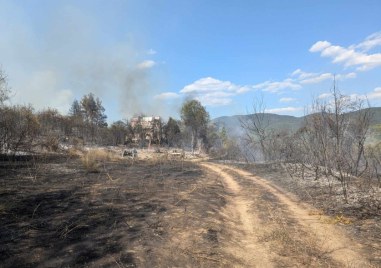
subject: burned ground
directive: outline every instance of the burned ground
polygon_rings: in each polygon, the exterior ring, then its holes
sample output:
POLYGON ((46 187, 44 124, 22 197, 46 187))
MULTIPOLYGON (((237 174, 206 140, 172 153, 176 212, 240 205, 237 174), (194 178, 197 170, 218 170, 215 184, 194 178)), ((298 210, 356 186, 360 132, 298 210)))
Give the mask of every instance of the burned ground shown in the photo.
POLYGON ((377 250, 370 250, 369 244, 379 247, 377 223, 370 226, 359 220, 346 225, 347 236, 335 233, 340 222, 322 222, 330 218, 305 208, 302 201, 306 201, 318 208, 320 203, 314 203, 303 196, 307 188, 286 188, 293 184, 285 172, 273 166, 255 165, 246 167, 250 173, 236 167, 207 162, 201 162, 179 159, 168 159, 168 155, 162 153, 142 154, 139 159, 121 158, 120 154, 98 153, 96 165, 92 165, 75 156, 61 155, 42 156, 18 162, 1 161, 0 168, 0 263, 2 267, 223 267, 291 267, 298 266, 321 267, 361 267, 346 257, 367 261, 378 267, 377 250), (292 200, 284 190, 299 193, 301 203, 292 200), (356 233, 350 232, 362 227, 360 237, 361 249, 357 251, 356 233), (337 239, 327 246, 324 234, 337 239), (348 247, 340 248, 341 243, 347 243, 348 247))
POLYGON ((345 202, 340 189, 340 183, 337 181, 333 183, 332 190, 324 179, 315 180, 313 174, 302 179, 299 173, 295 173, 290 177, 284 166, 277 164, 256 164, 246 165, 237 165, 247 170, 252 173, 265 179, 278 186, 282 191, 292 193, 298 197, 300 203, 306 203, 312 205, 316 210, 310 213, 323 216, 327 215, 331 218, 325 223, 335 225, 345 231, 349 237, 354 237, 362 245, 369 256, 369 261, 376 267, 381 267, 381 207, 380 190, 376 184, 372 187, 366 186, 359 181, 353 180, 349 189, 349 198, 348 203, 345 202))
MULTIPOLYGON (((97 173, 88 173, 78 158, 68 158, 64 156, 37 159, 34 163, 26 161, 21 163, 5 162, 1 163, 0 218, 0 262, 2 267, 74 267, 87 265, 101 267, 145 267, 175 265, 180 266, 199 263, 199 259, 208 262, 208 256, 195 256, 194 244, 204 253, 209 250, 218 247, 218 226, 207 226, 208 220, 213 211, 217 211, 226 203, 220 192, 224 191, 221 184, 208 184, 202 170, 192 163, 183 163, 179 161, 166 161, 156 160, 136 161, 128 159, 104 162, 101 171, 97 173), (176 243, 182 242, 180 235, 189 237, 187 247, 179 248, 176 243), (187 229, 198 230, 194 233, 186 234, 187 229)), ((211 265, 215 262, 211 257, 211 265)))

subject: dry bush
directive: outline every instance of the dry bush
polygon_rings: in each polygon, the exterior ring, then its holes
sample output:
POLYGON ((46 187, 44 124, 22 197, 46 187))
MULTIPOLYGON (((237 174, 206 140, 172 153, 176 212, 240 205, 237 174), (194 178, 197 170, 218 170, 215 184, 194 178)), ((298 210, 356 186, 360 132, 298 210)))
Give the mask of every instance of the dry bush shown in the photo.
POLYGON ((50 133, 43 138, 42 139, 41 143, 40 141, 40 146, 42 150, 46 150, 48 152, 57 152, 59 149, 60 148, 59 143, 59 138, 58 136, 53 134, 54 133, 50 133))
POLYGON ((74 147, 72 147, 67 150, 66 149, 66 153, 68 157, 68 158, 72 158, 81 157, 85 154, 84 153, 83 151, 78 149, 74 147))
POLYGON ((29 106, 13 106, 7 107, 0 108, 0 150, 7 151, 15 152, 22 151, 29 151, 33 148, 33 143, 36 139, 38 135, 39 131, 39 123, 36 117, 33 112, 33 108, 29 106))
POLYGON ((100 172, 100 168, 103 163, 113 160, 117 159, 116 158, 116 157, 112 152, 103 150, 101 149, 92 149, 82 154, 81 158, 83 165, 87 171, 91 173, 96 172, 94 173, 100 172))
POLYGON ((84 145, 84 141, 83 138, 74 137, 73 139, 72 137, 72 144, 74 148, 79 150, 83 150, 84 145))

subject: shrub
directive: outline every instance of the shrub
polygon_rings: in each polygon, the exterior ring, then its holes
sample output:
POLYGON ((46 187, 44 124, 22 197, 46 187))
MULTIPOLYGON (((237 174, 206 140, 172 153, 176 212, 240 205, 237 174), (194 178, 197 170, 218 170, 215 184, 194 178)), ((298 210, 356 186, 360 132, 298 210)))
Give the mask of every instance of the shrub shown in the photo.
POLYGON ((100 172, 101 163, 102 164, 103 164, 107 161, 109 161, 113 159, 111 153, 101 149, 91 149, 83 154, 81 158, 83 164, 88 173, 95 173, 100 172))

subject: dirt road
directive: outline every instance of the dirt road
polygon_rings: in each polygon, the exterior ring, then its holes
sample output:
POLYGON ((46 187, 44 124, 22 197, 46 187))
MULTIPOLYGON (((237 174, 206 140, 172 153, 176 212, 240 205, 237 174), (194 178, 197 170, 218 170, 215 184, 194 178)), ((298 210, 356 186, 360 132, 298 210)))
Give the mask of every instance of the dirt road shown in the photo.
POLYGON ((150 159, 111 159, 101 163, 103 168, 98 172, 87 172, 80 159, 57 156, 39 161, 36 170, 31 169, 27 163, 22 164, 4 163, 0 171, 0 267, 215 267, 371 267, 367 262, 368 256, 357 242, 345 235, 332 219, 303 204, 268 181, 238 168, 210 162, 169 160, 162 154, 150 159), (31 173, 36 175, 31 182, 31 173))
POLYGON ((201 163, 202 167, 219 175, 227 190, 231 194, 223 212, 228 220, 226 222, 235 233, 233 240, 223 245, 224 250, 238 259, 242 260, 241 267, 307 266, 322 267, 371 267, 362 253, 361 246, 353 240, 348 237, 327 217, 307 206, 299 203, 295 197, 283 191, 265 180, 250 173, 234 167, 213 163, 201 163))

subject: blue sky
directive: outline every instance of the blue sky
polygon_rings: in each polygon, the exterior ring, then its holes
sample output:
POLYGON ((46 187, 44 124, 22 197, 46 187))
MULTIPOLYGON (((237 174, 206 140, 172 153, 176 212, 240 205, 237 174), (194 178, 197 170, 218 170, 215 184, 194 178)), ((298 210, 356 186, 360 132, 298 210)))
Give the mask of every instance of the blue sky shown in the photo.
POLYGON ((334 74, 342 92, 353 97, 368 98, 372 106, 381 106, 381 1, 375 0, 351 1, 313 1, 306 0, 280 1, 164 1, 156 0, 116 1, 8 1, 0 0, 0 64, 8 76, 13 95, 11 102, 15 104, 31 104, 38 109, 49 107, 56 108, 63 113, 67 112, 72 101, 91 91, 101 98, 110 122, 129 117, 136 113, 178 117, 179 107, 186 98, 196 98, 205 105, 213 118, 224 115, 243 114, 250 112, 254 97, 263 96, 268 112, 301 116, 314 98, 325 99, 331 88, 334 74))

